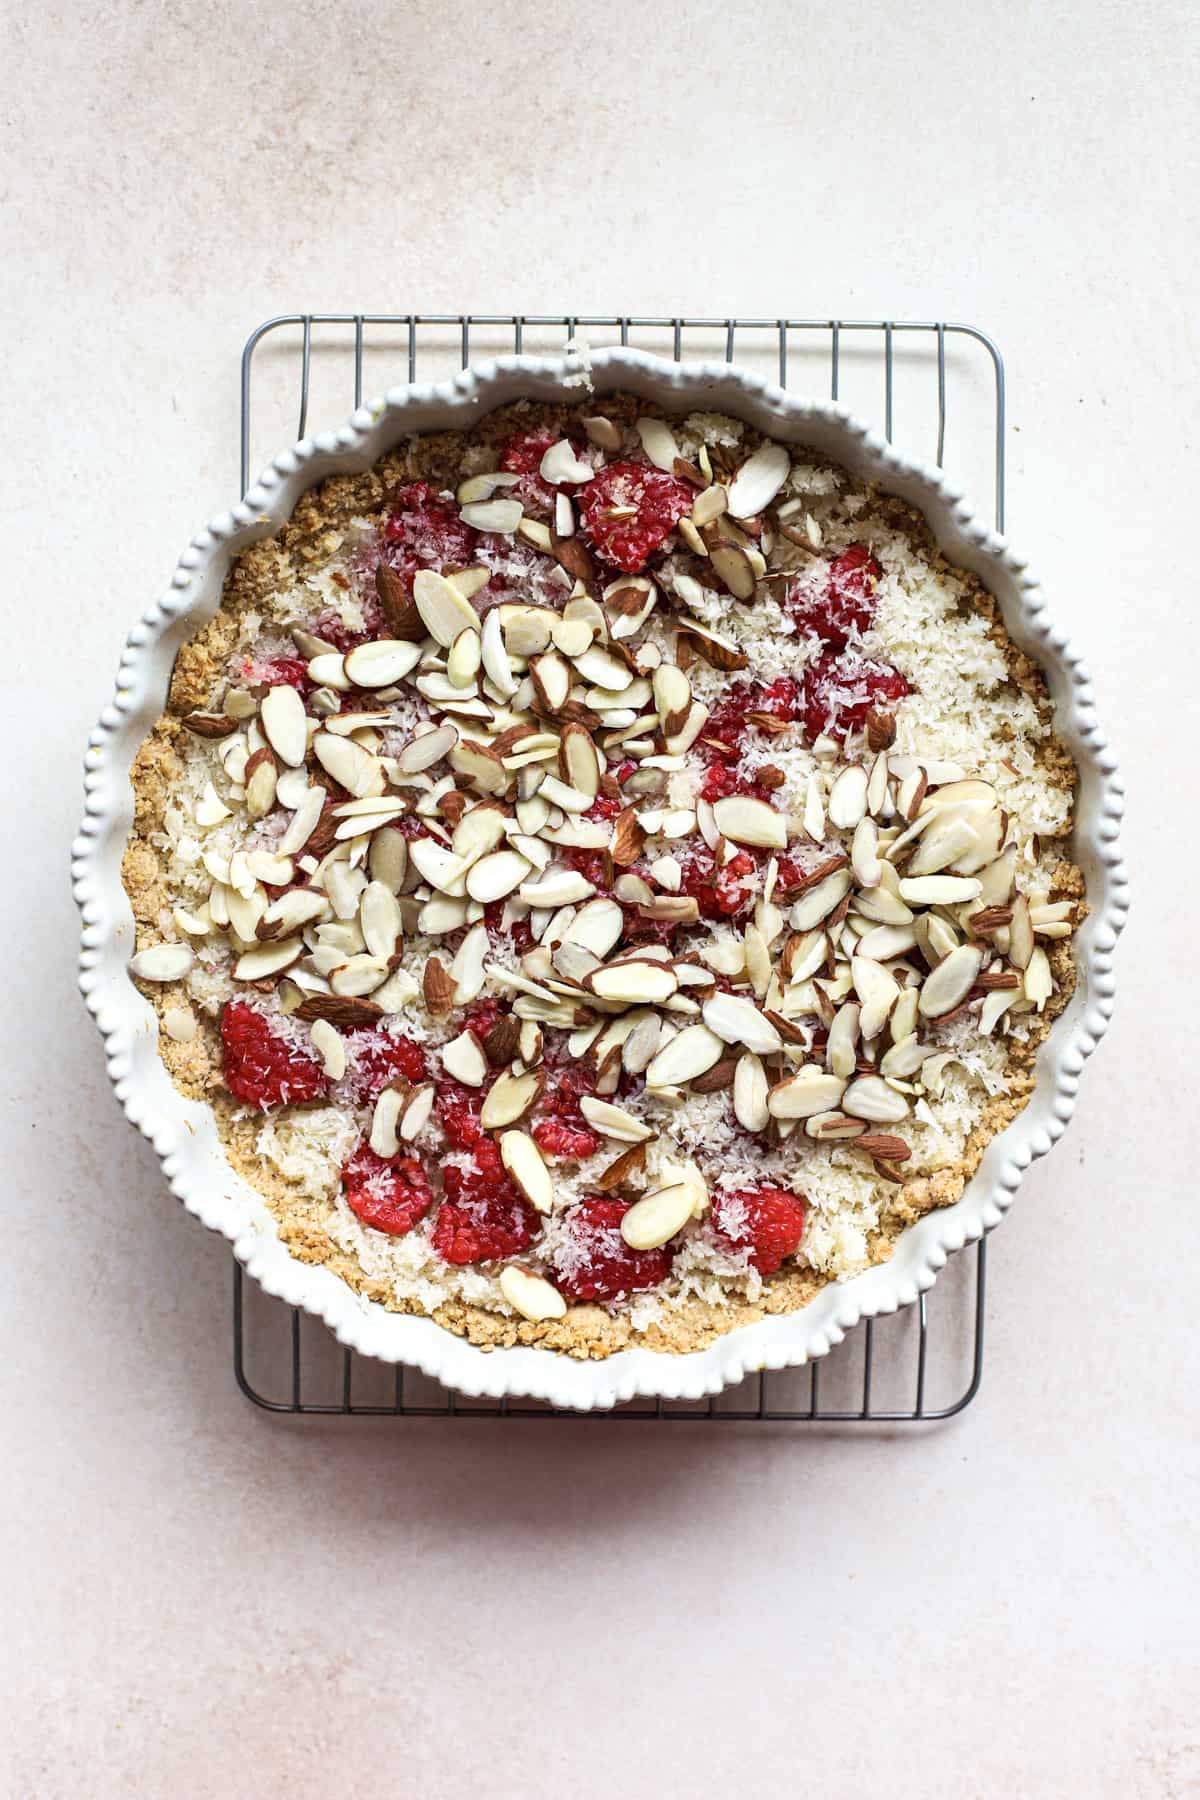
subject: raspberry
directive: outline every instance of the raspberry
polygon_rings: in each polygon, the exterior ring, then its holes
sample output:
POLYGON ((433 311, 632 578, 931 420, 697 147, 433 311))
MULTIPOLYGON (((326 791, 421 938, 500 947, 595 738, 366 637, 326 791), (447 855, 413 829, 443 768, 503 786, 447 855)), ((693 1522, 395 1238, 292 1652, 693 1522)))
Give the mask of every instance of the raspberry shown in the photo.
POLYGON ((802 690, 799 682, 789 676, 781 676, 765 685, 742 682, 731 685, 722 700, 713 710, 705 724, 703 737, 719 739, 734 760, 740 755, 747 730, 761 731, 761 727, 747 717, 748 713, 763 713, 789 723, 798 720, 802 707, 802 690))
POLYGON ((497 1146, 487 1138, 474 1149, 472 1167, 465 1170, 453 1166, 445 1169, 443 1177, 444 1198, 433 1228, 433 1244, 445 1261, 456 1265, 507 1258, 528 1247, 539 1227, 538 1214, 506 1177, 497 1146))
POLYGON ((509 495, 519 498, 529 513, 544 517, 549 516, 554 507, 554 490, 541 479, 539 472, 542 455, 557 439, 554 433, 522 433, 511 438, 506 444, 500 458, 500 469, 518 474, 521 478, 515 485, 502 491, 502 497, 509 495))
POLYGON ((567 848, 563 851, 563 859, 568 866, 580 874, 595 887, 599 895, 610 895, 614 871, 608 854, 604 851, 567 848))
POLYGON ((811 741, 823 733, 840 741, 852 730, 861 729, 870 710, 891 714, 900 700, 911 691, 905 677, 894 666, 862 657, 856 650, 826 651, 804 671, 804 725, 811 741))
POLYGON ((487 998, 477 1002, 465 1013, 463 1023, 482 1044, 508 1009, 498 999, 487 998))
POLYGON ((851 636, 859 635, 870 626, 875 614, 875 590, 883 572, 879 563, 864 545, 852 545, 829 564, 824 592, 792 590, 788 597, 788 606, 801 629, 813 632, 833 648, 844 648, 851 636))
POLYGON ((738 913, 749 900, 752 891, 745 879, 753 875, 756 868, 754 858, 745 851, 740 851, 718 871, 712 852, 699 850, 683 868, 680 892, 697 899, 701 916, 708 919, 721 919, 738 913))
POLYGON ((389 1235, 405 1236, 429 1210, 433 1197, 429 1179, 419 1159, 413 1156, 382 1159, 366 1144, 362 1144, 341 1170, 347 1203, 364 1224, 389 1235))
POLYGON ((477 538, 475 531, 463 522, 453 501, 440 495, 426 482, 418 481, 398 489, 394 495, 384 529, 388 560, 410 588, 414 574, 420 569, 444 570, 447 566, 466 567, 474 561, 477 538))
POLYGON ((348 1055, 346 1082, 346 1098, 354 1105, 373 1104, 388 1083, 399 1077, 415 1084, 424 1080, 426 1072, 425 1058, 418 1045, 404 1035, 394 1036, 378 1027, 350 1032, 345 1039, 348 1055))
POLYGON ((630 1203, 599 1196, 587 1196, 565 1217, 566 1235, 554 1254, 555 1283, 567 1298, 576 1301, 615 1301, 630 1293, 658 1286, 669 1275, 674 1255, 668 1246, 640 1252, 627 1245, 618 1227, 630 1203))
POLYGON ((473 1149, 484 1141, 485 1134, 479 1122, 484 1090, 471 1089, 453 1080, 445 1080, 437 1083, 435 1115, 451 1144, 457 1149, 473 1149))
POLYGON ((235 1099, 264 1111, 272 1106, 326 1098, 329 1084, 321 1063, 276 1034, 267 1019, 245 1000, 227 1002, 221 1017, 224 1081, 235 1099))
POLYGON ((631 462, 618 462, 607 465, 582 489, 577 500, 583 524, 598 555, 629 574, 641 571, 650 555, 660 547, 692 505, 693 491, 686 483, 652 467, 631 462), (610 516, 614 509, 635 508, 635 515, 610 516))
POLYGON ((246 658, 242 664, 242 678, 251 686, 291 685, 305 697, 314 689, 308 675, 307 664, 303 659, 290 657, 276 657, 265 660, 246 658))
POLYGON ((786 1257, 794 1253, 800 1242, 805 1220, 805 1203, 802 1197, 777 1186, 762 1184, 748 1188, 735 1190, 718 1189, 712 1201, 711 1222, 717 1235, 736 1249, 750 1248, 750 1263, 763 1275, 775 1274, 786 1257))
POLYGON ((602 1141, 588 1126, 580 1106, 581 1097, 595 1093, 586 1071, 575 1065, 554 1067, 538 1105, 538 1120, 532 1128, 533 1139, 545 1153, 564 1160, 582 1160, 597 1153, 602 1141))
POLYGON ((574 1128, 557 1119, 547 1119, 535 1124, 532 1131, 533 1139, 543 1153, 558 1160, 581 1161, 597 1153, 600 1147, 600 1138, 586 1127, 574 1128))

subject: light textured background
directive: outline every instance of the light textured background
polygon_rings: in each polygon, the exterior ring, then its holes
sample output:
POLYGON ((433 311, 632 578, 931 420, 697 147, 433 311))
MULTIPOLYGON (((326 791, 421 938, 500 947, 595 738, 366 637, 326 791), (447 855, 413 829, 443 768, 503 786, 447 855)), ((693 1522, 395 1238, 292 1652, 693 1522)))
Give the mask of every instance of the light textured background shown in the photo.
POLYGON ((726 5, 196 4, 21 5, 5 0, 2 200, 5 429, 6 843, 4 1394, 3 1792, 18 1796, 610 1795, 749 1793, 1138 1797, 1200 1793, 1197 1669, 1196 1215, 1192 1113, 1195 625, 1197 37, 1189 0, 726 5), (988 1367, 981 1398, 958 1423, 923 1438, 810 1435, 276 1424, 238 1399, 227 1363, 227 1253, 168 1200, 151 1154, 119 1118, 76 992, 65 856, 79 808, 78 758, 129 626, 197 524, 234 498, 237 348, 255 321, 294 306, 459 306, 801 311, 969 318, 990 328, 1008 353, 1012 388, 1010 527, 1086 647, 1130 787, 1135 916, 1122 947, 1119 1022, 1089 1072, 1075 1125, 994 1241, 988 1367))

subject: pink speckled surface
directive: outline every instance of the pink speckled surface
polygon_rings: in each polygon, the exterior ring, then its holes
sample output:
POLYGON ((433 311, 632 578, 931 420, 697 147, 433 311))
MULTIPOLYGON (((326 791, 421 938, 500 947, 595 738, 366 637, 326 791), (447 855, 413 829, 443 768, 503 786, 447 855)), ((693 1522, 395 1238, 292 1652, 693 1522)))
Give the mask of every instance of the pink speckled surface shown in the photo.
POLYGON ((2 714, 15 816, 5 892, 11 970, 3 1009, 6 1208, 1 1792, 15 1796, 277 1797, 742 1794, 1171 1797, 1198 1793, 1195 1236, 1186 936, 1196 859, 1180 766, 1190 738, 1177 667, 1197 654, 1187 513, 1195 482, 1196 37, 1183 0, 1079 0, 1071 9, 938 4, 572 9, 430 5, 5 7, 1 295, 9 473, 2 497, 12 685, 2 714), (980 1400, 958 1423, 919 1439, 570 1427, 280 1423, 258 1415, 233 1391, 227 1350, 228 1254, 166 1199, 153 1156, 120 1119, 72 979, 75 924, 64 871, 79 804, 77 759, 132 616, 162 585, 186 536, 233 494, 237 347, 254 322, 294 306, 458 306, 828 311, 977 319, 1003 343, 1011 363, 1010 524, 1093 663, 1102 710, 1129 776, 1135 912, 1120 955, 1124 998, 1065 1145, 1036 1171, 993 1247, 988 1370, 980 1400))

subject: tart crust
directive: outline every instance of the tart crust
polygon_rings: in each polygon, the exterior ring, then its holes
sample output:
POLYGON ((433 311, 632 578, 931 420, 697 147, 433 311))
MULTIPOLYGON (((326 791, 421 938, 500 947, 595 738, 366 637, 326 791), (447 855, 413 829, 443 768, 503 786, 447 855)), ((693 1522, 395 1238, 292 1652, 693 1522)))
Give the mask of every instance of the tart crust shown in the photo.
MULTIPOLYGON (((416 480, 452 485, 459 477, 464 435, 476 444, 498 446, 519 429, 560 433, 578 417, 578 407, 521 404, 493 412, 469 433, 439 433, 411 440, 363 474, 335 477, 306 492, 280 532, 243 552, 230 569, 219 610, 179 651, 166 709, 139 750, 130 773, 136 811, 121 870, 137 926, 138 949, 159 939, 158 921, 172 901, 161 843, 165 810, 181 775, 185 714, 208 706, 247 621, 271 596, 331 562, 351 521, 381 512, 395 486, 416 480)), ((805 1306, 831 1277, 794 1263, 765 1278, 756 1301, 729 1291, 719 1305, 689 1294, 656 1319, 636 1326, 626 1309, 576 1303, 561 1320, 534 1322, 447 1297, 430 1316, 482 1348, 531 1343, 578 1358, 602 1358, 633 1345, 670 1354, 698 1351, 735 1327, 805 1306)), ((161 1025, 164 1013, 181 1004, 181 983, 142 985, 160 1018, 159 1054, 179 1092, 211 1106, 231 1164, 264 1197, 290 1254, 302 1262, 325 1265, 361 1295, 393 1311, 426 1315, 430 1309, 368 1273, 328 1233, 329 1203, 283 1177, 255 1148, 262 1118, 246 1116, 222 1085, 218 1022, 196 1010, 197 1033, 188 1042, 175 1041, 161 1025)), ((985 1100, 960 1156, 935 1172, 881 1185, 885 1189, 879 1224, 867 1243, 872 1264, 888 1259, 900 1234, 925 1213, 958 1200, 990 1142, 1024 1108, 1033 1092, 1037 1049, 1070 998, 1076 977, 1071 937, 1046 944, 1056 989, 1022 1040, 1008 1039, 1003 1091, 985 1100)), ((905 533, 934 569, 951 572, 966 588, 968 606, 986 622, 986 635, 1003 655, 1010 683, 1031 699, 1046 726, 1053 712, 1040 669, 1007 635, 995 600, 975 577, 945 562, 922 515, 900 499, 870 490, 877 515, 905 533)), ((1038 772, 1047 785, 1072 793, 1077 784, 1075 765, 1063 743, 1050 731, 1036 745, 1038 772)), ((1060 858, 1047 873, 1051 899, 1072 901, 1077 924, 1087 911, 1082 871, 1060 858)), ((629 396, 605 396, 605 415, 621 422, 667 414, 629 396)), ((764 441, 746 426, 744 444, 764 441)), ((806 460, 817 468, 834 466, 806 453, 806 460)))

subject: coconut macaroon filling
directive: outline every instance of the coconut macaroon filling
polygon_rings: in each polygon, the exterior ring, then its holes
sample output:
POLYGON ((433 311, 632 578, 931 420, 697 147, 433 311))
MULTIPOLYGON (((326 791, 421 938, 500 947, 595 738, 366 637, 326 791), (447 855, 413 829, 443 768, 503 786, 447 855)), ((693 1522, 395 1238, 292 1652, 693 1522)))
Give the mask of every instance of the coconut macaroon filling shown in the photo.
POLYGON ((435 1318, 483 1343, 533 1342, 583 1356, 630 1344, 688 1350, 765 1311, 785 1311, 885 1256, 906 1223, 959 1196, 989 1139, 1028 1099, 1034 1050, 1072 985, 1070 936, 1083 911, 1083 884, 1066 851, 1075 780, 1037 671, 1009 641, 986 591, 943 561, 919 515, 835 467, 711 413, 670 421, 620 396, 596 412, 520 405, 493 415, 473 432, 416 439, 364 476, 334 479, 305 497, 287 528, 238 559, 217 615, 180 654, 169 705, 134 765, 137 818, 124 869, 140 932, 131 971, 159 1010, 161 1054, 178 1085, 212 1103, 232 1162, 265 1196, 294 1255, 328 1264, 372 1299, 435 1318))

